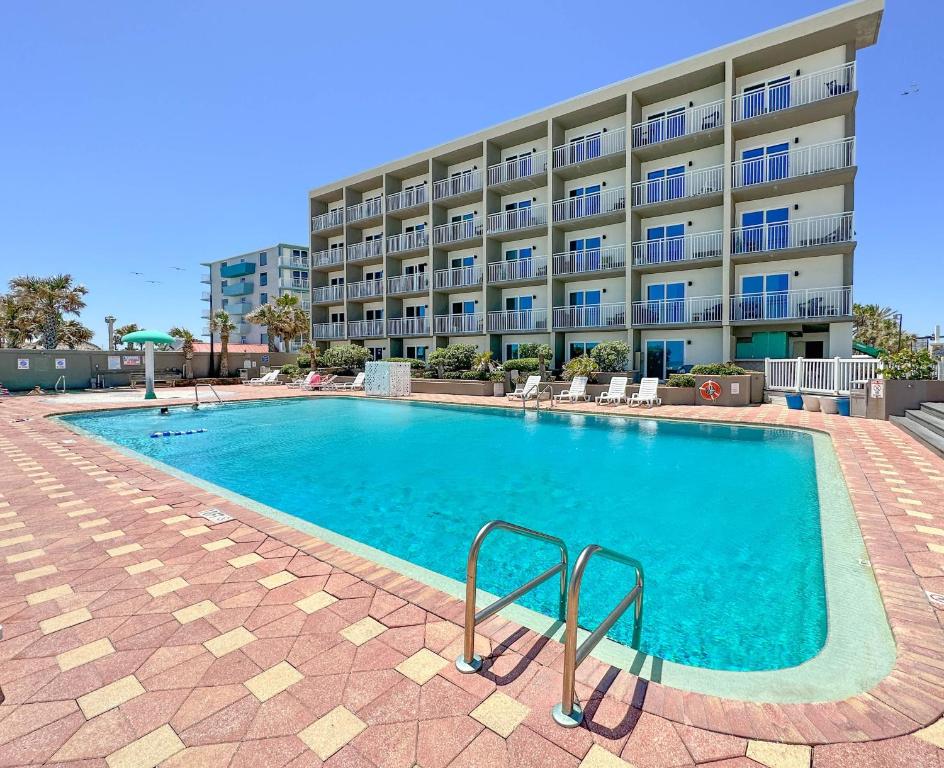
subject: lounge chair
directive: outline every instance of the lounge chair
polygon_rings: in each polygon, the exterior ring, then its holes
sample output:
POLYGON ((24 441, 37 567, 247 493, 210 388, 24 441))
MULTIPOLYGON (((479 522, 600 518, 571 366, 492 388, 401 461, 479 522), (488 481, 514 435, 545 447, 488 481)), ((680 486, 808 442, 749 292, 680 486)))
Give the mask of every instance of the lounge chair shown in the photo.
POLYGON ((320 374, 314 371, 310 371, 305 377, 295 379, 286 383, 286 388, 300 389, 307 383, 309 383, 316 378, 320 381, 320 374))
POLYGON ((319 375, 309 383, 303 384, 301 388, 309 391, 329 389, 333 386, 337 376, 333 374, 323 377, 319 375))
POLYGON ((589 401, 590 397, 586 392, 586 388, 588 381, 588 377, 584 376, 576 376, 572 381, 570 387, 566 389, 554 396, 554 400, 562 401, 566 400, 573 403, 579 400, 589 401))
POLYGON ((628 384, 628 377, 622 376, 612 377, 607 391, 596 398, 596 404, 602 404, 615 405, 627 400, 626 393, 626 388, 628 384))
POLYGON ((278 384, 279 370, 273 370, 261 377, 250 379, 247 383, 254 386, 265 386, 278 384))
POLYGON ((644 403, 648 404, 651 408, 654 405, 661 405, 661 398, 657 397, 658 378, 644 378, 641 380, 638 392, 632 394, 628 402, 630 406, 637 407, 644 403))
POLYGON ((524 385, 519 384, 515 391, 507 394, 507 399, 518 399, 527 400, 536 397, 538 388, 542 378, 538 375, 534 375, 528 377, 524 385))
POLYGON ((358 372, 353 381, 349 383, 343 383, 338 385, 334 385, 330 388, 334 389, 351 391, 358 390, 363 390, 364 388, 365 372, 358 372))

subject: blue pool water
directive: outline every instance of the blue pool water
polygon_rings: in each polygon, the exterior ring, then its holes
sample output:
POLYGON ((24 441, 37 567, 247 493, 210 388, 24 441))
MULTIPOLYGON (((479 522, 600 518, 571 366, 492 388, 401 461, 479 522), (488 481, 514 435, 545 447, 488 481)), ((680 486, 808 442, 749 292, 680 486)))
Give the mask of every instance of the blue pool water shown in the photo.
MULTIPOLYGON (((522 412, 335 398, 317 398, 228 405, 200 410, 176 409, 166 418, 153 411, 116 412, 68 417, 68 421, 123 446, 298 517, 460 581, 471 541, 481 525, 497 517, 563 537, 573 557, 588 543, 598 543, 640 559, 646 571, 645 609, 640 645, 643 651, 674 662, 726 670, 767 670, 792 666, 815 656, 826 640, 826 615, 816 473, 811 436, 794 431, 544 413, 523 418, 522 412), (152 431, 202 429, 205 433, 154 439, 152 431)), ((480 563, 480 587, 501 595, 555 562, 553 548, 498 532, 484 546, 480 563)), ((585 574, 580 623, 594 627, 632 585, 626 568, 595 559, 585 574)), ((556 610, 556 579, 522 600, 524 605, 553 616, 556 610)), ((610 632, 612 638, 629 644, 632 634, 631 610, 610 632)))

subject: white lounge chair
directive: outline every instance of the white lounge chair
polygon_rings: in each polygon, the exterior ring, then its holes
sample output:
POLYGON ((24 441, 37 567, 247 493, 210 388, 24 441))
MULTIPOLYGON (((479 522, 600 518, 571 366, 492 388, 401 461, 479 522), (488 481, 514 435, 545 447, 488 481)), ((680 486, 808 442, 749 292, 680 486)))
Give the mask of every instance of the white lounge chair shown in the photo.
POLYGON ((541 381, 540 375, 534 375, 528 377, 526 381, 523 385, 519 384, 515 391, 507 394, 507 399, 520 399, 524 400, 536 397, 538 388, 541 381))
POLYGON ((627 400, 625 391, 628 384, 628 377, 620 376, 612 378, 607 391, 596 398, 597 404, 602 404, 615 405, 627 400))
POLYGON ((558 401, 563 401, 576 402, 579 400, 590 401, 590 396, 586 393, 586 389, 588 382, 588 376, 575 376, 572 381, 570 387, 555 395, 554 399, 558 401))
POLYGON ((253 378, 248 381, 248 385, 259 386, 274 385, 278 383, 279 370, 273 370, 261 377, 253 378))
POLYGON ((332 388, 336 389, 353 391, 354 390, 363 390, 364 388, 365 372, 358 372, 353 381, 349 383, 343 383, 339 385, 334 385, 332 388))
POLYGON ((299 389, 304 387, 309 384, 317 378, 320 380, 320 374, 314 371, 310 371, 306 376, 286 383, 287 388, 299 389))
POLYGON ((661 405, 661 398, 657 397, 658 378, 644 378, 641 380, 638 392, 632 394, 628 402, 630 406, 637 407, 645 403, 651 407, 655 405, 661 405))
POLYGON ((303 384, 302 385, 301 389, 310 391, 327 389, 331 389, 337 376, 333 374, 326 377, 314 379, 310 382, 303 384))

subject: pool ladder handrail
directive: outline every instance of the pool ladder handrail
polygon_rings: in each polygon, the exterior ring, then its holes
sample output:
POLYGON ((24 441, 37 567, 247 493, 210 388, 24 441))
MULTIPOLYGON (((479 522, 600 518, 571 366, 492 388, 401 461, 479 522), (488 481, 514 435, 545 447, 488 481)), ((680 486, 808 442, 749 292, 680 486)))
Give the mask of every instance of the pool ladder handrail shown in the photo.
POLYGON ((61 390, 61 394, 65 394, 67 390, 66 384, 66 380, 65 375, 61 375, 57 378, 54 388, 55 393, 60 393, 60 382, 62 387, 61 390))
MULTIPOLYGON (((222 405, 223 401, 212 385, 213 384, 208 383, 204 383, 202 386, 208 387, 218 403, 222 405)), ((194 390, 195 400, 194 405, 198 407, 200 403, 198 389, 201 385, 195 382, 194 385, 194 390)))
POLYGON ((456 659, 455 664, 460 673, 474 673, 482 668, 482 658, 474 653, 475 627, 480 623, 560 572, 559 617, 563 620, 566 608, 567 592, 568 556, 566 545, 563 540, 557 537, 501 520, 493 520, 482 527, 473 541, 467 560, 464 639, 463 653, 456 659), (560 549, 561 557, 560 562, 477 612, 475 608, 476 601, 478 557, 483 541, 495 530, 502 530, 555 545, 560 549))
POLYGON ((570 728, 578 726, 583 718, 583 709, 575 701, 575 674, 578 667, 631 605, 635 604, 633 638, 630 646, 638 649, 642 617, 644 581, 643 565, 635 559, 596 544, 591 544, 583 549, 577 559, 569 581, 567 593, 567 609, 564 640, 564 664, 561 702, 552 708, 552 717, 559 725, 570 728), (595 554, 605 558, 635 568, 636 584, 598 626, 578 647, 577 638, 580 591, 584 573, 589 562, 595 554))
MULTIPOLYGON (((553 410, 554 404, 553 388, 551 382, 540 382, 535 388, 535 401, 536 411, 540 413, 540 400, 543 393, 549 394, 548 401, 553 410)), ((523 412, 525 412, 529 397, 522 397, 523 412)))

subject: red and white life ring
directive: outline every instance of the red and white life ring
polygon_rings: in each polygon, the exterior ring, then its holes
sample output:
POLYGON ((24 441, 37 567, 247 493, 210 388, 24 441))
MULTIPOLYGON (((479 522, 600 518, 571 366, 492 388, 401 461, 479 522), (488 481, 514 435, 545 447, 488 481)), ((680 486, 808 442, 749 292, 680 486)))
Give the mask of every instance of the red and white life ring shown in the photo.
POLYGON ((721 388, 720 384, 713 380, 706 380, 699 388, 700 395, 704 400, 713 401, 718 399, 721 394, 721 388))

